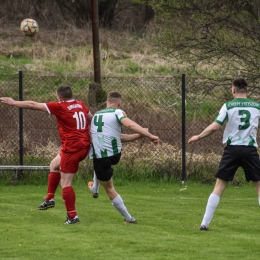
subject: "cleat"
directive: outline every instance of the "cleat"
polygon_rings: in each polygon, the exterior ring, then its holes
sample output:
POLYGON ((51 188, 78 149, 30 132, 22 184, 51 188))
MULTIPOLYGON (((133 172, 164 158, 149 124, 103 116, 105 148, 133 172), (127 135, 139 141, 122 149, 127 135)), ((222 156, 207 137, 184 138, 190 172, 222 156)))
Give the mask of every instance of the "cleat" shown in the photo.
POLYGON ((199 229, 201 231, 208 231, 209 228, 204 225, 201 225, 199 229))
POLYGON ((93 199, 94 198, 98 198, 99 194, 98 193, 94 193, 92 190, 92 187, 94 183, 91 181, 89 182, 88 183, 88 189, 91 191, 93 199))
POLYGON ((54 199, 48 200, 44 199, 44 201, 36 208, 39 210, 46 210, 50 208, 53 208, 55 206, 55 202, 54 199))
POLYGON ((76 216, 72 219, 70 219, 67 215, 67 220, 63 223, 66 224, 76 224, 80 222, 78 216, 76 216))
POLYGON ((94 198, 98 198, 99 194, 97 193, 92 193, 92 197, 94 198))
POLYGON ((132 220, 128 221, 126 219, 123 221, 127 224, 137 224, 137 223, 136 219, 132 218, 130 219, 132 220))

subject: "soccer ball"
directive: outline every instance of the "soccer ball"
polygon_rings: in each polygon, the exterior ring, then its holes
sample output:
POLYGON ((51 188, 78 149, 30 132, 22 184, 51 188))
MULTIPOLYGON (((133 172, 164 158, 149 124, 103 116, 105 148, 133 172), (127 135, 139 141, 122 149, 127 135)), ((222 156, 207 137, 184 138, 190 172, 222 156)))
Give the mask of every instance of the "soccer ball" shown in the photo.
POLYGON ((32 37, 36 36, 36 35, 39 31, 39 27, 37 22, 34 20, 30 18, 27 18, 23 20, 20 25, 20 29, 25 36, 32 37))

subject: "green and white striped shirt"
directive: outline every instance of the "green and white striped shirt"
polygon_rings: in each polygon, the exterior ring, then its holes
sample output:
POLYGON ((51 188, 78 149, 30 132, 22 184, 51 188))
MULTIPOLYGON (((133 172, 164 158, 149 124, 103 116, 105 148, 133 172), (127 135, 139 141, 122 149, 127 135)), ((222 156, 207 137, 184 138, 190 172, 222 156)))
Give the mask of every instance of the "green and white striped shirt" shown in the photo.
POLYGON ((95 113, 92 120, 91 125, 90 131, 92 142, 89 154, 89 158, 100 158, 109 157, 117 154, 121 152, 122 147, 121 138, 122 125, 121 120, 127 117, 124 111, 120 109, 116 108, 109 107, 95 113))
POLYGON ((226 127, 223 136, 223 144, 232 145, 238 145, 253 146, 258 147, 256 137, 257 137, 257 133, 260 115, 260 105, 258 102, 251 100, 247 98, 237 98, 224 104, 220 110, 219 114, 215 120, 215 121, 221 125, 223 125, 226 120, 227 122, 226 127))

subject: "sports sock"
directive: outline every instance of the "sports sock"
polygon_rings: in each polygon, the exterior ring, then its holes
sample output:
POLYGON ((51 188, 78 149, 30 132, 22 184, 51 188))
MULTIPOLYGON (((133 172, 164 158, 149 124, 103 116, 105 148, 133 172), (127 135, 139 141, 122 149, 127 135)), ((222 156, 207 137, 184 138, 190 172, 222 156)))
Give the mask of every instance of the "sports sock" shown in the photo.
POLYGON ((93 185, 91 189, 93 193, 99 193, 99 190, 100 184, 96 176, 95 171, 94 172, 93 181, 93 185))
POLYGON ((127 208, 126 208, 122 199, 120 195, 118 193, 118 196, 114 199, 111 201, 113 206, 117 209, 120 214, 124 216, 127 221, 130 221, 132 217, 127 210, 127 208))
POLYGON ((202 221, 201 225, 206 225, 204 226, 208 227, 212 219, 216 209, 219 203, 220 199, 221 198, 217 195, 213 193, 210 194, 207 204, 206 209, 203 220, 202 221))
POLYGON ((258 197, 258 200, 260 206, 260 197, 258 197))
POLYGON ((72 219, 77 215, 75 207, 76 198, 74 190, 72 187, 73 186, 68 186, 62 189, 62 197, 69 217, 70 218, 72 219))
POLYGON ((45 199, 48 200, 50 200, 54 198, 56 190, 60 182, 60 173, 58 172, 50 172, 49 176, 48 177, 48 187, 47 194, 45 199))

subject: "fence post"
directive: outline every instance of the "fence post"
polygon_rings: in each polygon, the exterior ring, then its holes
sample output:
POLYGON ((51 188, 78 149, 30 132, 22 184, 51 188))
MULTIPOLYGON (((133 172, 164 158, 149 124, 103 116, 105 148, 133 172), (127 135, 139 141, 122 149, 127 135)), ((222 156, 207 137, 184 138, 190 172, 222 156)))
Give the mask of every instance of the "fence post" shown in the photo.
POLYGON ((186 179, 186 109, 185 105, 186 99, 185 100, 186 95, 185 88, 185 74, 182 74, 182 182, 183 184, 186 179))
POLYGON ((99 20, 98 9, 99 1, 97 0, 93 0, 91 1, 92 9, 92 32, 93 44, 93 48, 94 68, 94 82, 97 83, 101 84, 101 79, 100 60, 100 56, 99 43, 100 45, 99 36, 99 20))
MULTIPOLYGON (((23 165, 23 109, 21 108, 19 108, 19 164, 22 165, 23 165)), ((22 101, 23 99, 23 75, 22 71, 19 71, 19 101, 22 101)), ((18 180, 22 178, 23 178, 23 171, 21 170, 19 170, 17 176, 18 180)))
POLYGON ((101 90, 101 85, 97 83, 93 83, 89 84, 89 106, 92 107, 96 107, 97 103, 97 92, 101 90))

